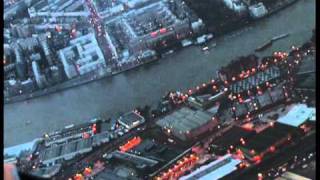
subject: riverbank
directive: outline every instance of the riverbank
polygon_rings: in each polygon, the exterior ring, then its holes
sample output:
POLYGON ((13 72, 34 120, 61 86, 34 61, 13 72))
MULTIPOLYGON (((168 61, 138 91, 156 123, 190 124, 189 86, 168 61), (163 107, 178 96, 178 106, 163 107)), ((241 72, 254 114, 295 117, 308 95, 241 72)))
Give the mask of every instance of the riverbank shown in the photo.
POLYGON ((59 84, 43 89, 30 93, 6 98, 4 98, 4 103, 7 104, 19 102, 42 96, 43 96, 58 92, 75 87, 89 83, 98 80, 125 72, 146 64, 150 63, 158 59, 151 59, 146 62, 136 63, 135 63, 130 66, 114 72, 110 73, 105 73, 101 74, 93 72, 94 73, 89 73, 78 77, 74 79, 68 80, 59 84))
MULTIPOLYGON (((152 58, 150 61, 148 60, 139 63, 135 62, 129 66, 125 68, 120 70, 116 70, 110 73, 106 73, 102 74, 96 73, 95 72, 83 75, 70 80, 67 80, 63 82, 44 89, 38 89, 35 91, 31 93, 23 94, 10 97, 5 97, 4 99, 4 103, 6 104, 18 102, 27 100, 38 97, 47 95, 78 86, 82 85, 98 80, 128 71, 154 61, 152 58)), ((289 6, 298 1, 299 0, 284 0, 281 4, 277 5, 271 9, 269 9, 268 14, 264 17, 268 17, 273 14, 289 6)), ((245 28, 243 27, 250 25, 250 23, 254 23, 254 21, 253 21, 248 24, 243 24, 235 29, 245 28)), ((222 34, 218 36, 228 35, 226 34, 222 34)), ((255 20, 255 21, 259 21, 263 19, 257 19, 259 20, 255 20)))
MULTIPOLYGON (((215 76, 215 71, 229 63, 233 59, 239 56, 247 55, 254 52, 255 48, 262 44, 265 40, 283 33, 290 31, 290 36, 275 43, 267 50, 256 54, 262 56, 269 55, 274 51, 286 51, 293 45, 299 46, 311 37, 312 30, 315 26, 315 0, 301 0, 273 16, 271 16, 248 27, 216 39, 217 46, 204 53, 200 48, 194 46, 185 48, 180 51, 160 60, 160 61, 147 65, 107 78, 81 86, 45 96, 33 99, 26 102, 9 104, 4 106, 4 146, 7 147, 29 141, 46 132, 50 132, 56 129, 60 129, 69 124, 78 124, 83 122, 96 116, 101 116, 105 117, 116 116, 121 112, 127 112, 135 107, 147 104, 156 105, 160 97, 164 95, 168 90, 174 90, 178 89, 185 90, 207 81, 215 76), (30 120, 30 124, 25 123, 30 120)), ((213 46, 210 42, 209 47, 213 46)))

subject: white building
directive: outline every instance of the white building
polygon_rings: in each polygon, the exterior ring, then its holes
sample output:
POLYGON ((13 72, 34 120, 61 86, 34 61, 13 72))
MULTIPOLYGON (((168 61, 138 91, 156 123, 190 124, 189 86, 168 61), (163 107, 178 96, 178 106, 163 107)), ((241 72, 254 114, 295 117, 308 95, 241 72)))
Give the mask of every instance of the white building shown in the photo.
POLYGON ((70 79, 78 75, 82 75, 96 70, 102 68, 106 68, 106 65, 104 57, 95 37, 91 32, 90 34, 85 35, 70 41, 70 46, 67 47, 59 51, 59 57, 63 64, 66 75, 70 79))
POLYGON ((260 3, 252 5, 253 6, 249 6, 249 12, 252 17, 258 19, 256 18, 260 18, 264 16, 268 13, 268 11, 262 2, 260 2, 260 3))
POLYGON ((184 176, 179 179, 180 180, 192 180, 196 179, 201 180, 216 180, 220 179, 229 174, 237 170, 237 165, 241 163, 241 160, 235 159, 229 154, 228 154, 206 165, 204 165, 194 171, 190 174, 184 176))
POLYGON ((308 120, 313 121, 315 121, 316 111, 314 107, 309 107, 305 104, 297 104, 292 107, 287 114, 281 117, 277 120, 277 122, 291 126, 298 127, 306 121, 308 120))
POLYGON ((231 10, 236 11, 234 12, 240 13, 245 12, 247 9, 246 5, 240 0, 223 0, 224 4, 231 10))

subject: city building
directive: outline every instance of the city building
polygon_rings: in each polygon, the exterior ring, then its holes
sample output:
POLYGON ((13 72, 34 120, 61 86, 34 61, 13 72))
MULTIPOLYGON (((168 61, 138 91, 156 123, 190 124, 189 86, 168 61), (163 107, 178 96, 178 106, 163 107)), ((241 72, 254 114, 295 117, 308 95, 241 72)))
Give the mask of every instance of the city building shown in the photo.
POLYGON ((106 68, 106 63, 102 52, 93 33, 89 33, 89 34, 79 37, 70 41, 70 45, 67 47, 59 51, 59 57, 64 67, 64 71, 69 79, 73 78, 79 75, 81 75, 100 69, 106 68))
POLYGON ((184 141, 186 140, 193 139, 206 132, 210 130, 211 130, 218 125, 218 121, 212 117, 206 112, 199 110, 193 110, 187 107, 184 107, 172 113, 157 121, 156 124, 162 128, 167 135, 172 135, 177 138, 184 141))
POLYGON ((204 25, 200 19, 196 17, 186 5, 180 1, 159 1, 146 3, 144 2, 138 2, 142 4, 138 6, 131 3, 136 1, 128 1, 129 10, 124 12, 108 21, 104 22, 106 27, 107 33, 111 38, 117 52, 120 54, 129 50, 130 55, 136 55, 142 51, 151 49, 152 50, 159 48, 171 47, 174 44, 178 44, 185 39, 191 37, 196 34, 202 32, 204 25), (137 7, 131 10, 130 8, 131 4, 137 7))
POLYGON ((252 17, 258 19, 256 18, 260 18, 264 16, 268 13, 268 11, 262 2, 259 2, 259 3, 249 6, 249 12, 252 17))
POLYGON ((74 0, 56 0, 52 1, 44 0, 39 0, 29 8, 28 9, 28 13, 31 19, 36 19, 42 21, 46 21, 52 23, 70 23, 74 21, 78 21, 88 17, 90 13, 85 9, 84 4, 82 1, 74 0))
POLYGON ((229 9, 234 11, 238 13, 242 13, 247 11, 247 8, 245 4, 242 0, 223 0, 224 3, 229 9))
POLYGON ((35 79, 37 84, 39 88, 43 88, 47 86, 47 82, 46 78, 42 73, 41 75, 40 68, 37 61, 32 61, 32 68, 35 79))

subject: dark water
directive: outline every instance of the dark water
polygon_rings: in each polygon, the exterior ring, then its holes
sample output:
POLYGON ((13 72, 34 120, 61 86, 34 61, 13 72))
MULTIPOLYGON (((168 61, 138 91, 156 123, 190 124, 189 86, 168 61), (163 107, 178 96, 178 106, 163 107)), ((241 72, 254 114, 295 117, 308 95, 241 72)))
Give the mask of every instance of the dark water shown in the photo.
POLYGON ((126 112, 139 105, 153 104, 157 103, 160 97, 168 90, 173 90, 177 89, 184 90, 189 87, 195 86, 209 80, 214 77, 217 69, 226 64, 235 57, 248 54, 254 52, 254 49, 259 46, 272 37, 280 34, 290 32, 290 37, 275 42, 272 47, 268 49, 260 55, 268 55, 277 50, 287 50, 293 45, 299 45, 303 43, 311 37, 312 30, 315 26, 315 0, 300 0, 299 2, 267 18, 248 27, 216 40, 217 44, 216 48, 211 48, 209 52, 205 53, 198 47, 189 47, 167 57, 156 63, 152 64, 121 74, 85 85, 47 96, 25 102, 5 105, 4 110, 4 146, 6 147, 29 141, 40 136, 45 132, 50 132, 70 124, 83 122, 94 116, 114 116, 122 112, 126 112), (30 124, 25 123, 30 120, 30 124))

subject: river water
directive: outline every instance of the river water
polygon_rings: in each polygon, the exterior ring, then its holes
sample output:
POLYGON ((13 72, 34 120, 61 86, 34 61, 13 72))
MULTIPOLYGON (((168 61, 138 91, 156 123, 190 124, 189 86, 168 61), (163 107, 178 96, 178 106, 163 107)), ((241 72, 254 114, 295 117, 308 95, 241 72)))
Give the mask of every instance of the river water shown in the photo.
POLYGON ((119 113, 128 111, 139 105, 154 105, 169 90, 186 90, 187 88, 196 86, 213 78, 220 67, 225 65, 237 56, 247 55, 255 51, 253 50, 274 36, 284 33, 290 32, 290 36, 274 43, 271 48, 257 55, 269 55, 274 51, 287 50, 293 45, 300 45, 310 38, 312 33, 312 29, 315 28, 315 0, 299 0, 297 3, 269 17, 240 30, 224 36, 215 40, 217 45, 215 48, 210 48, 210 52, 203 52, 200 47, 193 46, 181 50, 166 57, 155 63, 151 64, 111 77, 67 90, 24 102, 9 104, 4 106, 4 146, 7 147, 29 141, 40 136, 44 133, 53 131, 62 128, 67 125, 84 122, 93 117, 98 116, 117 116, 119 113))

